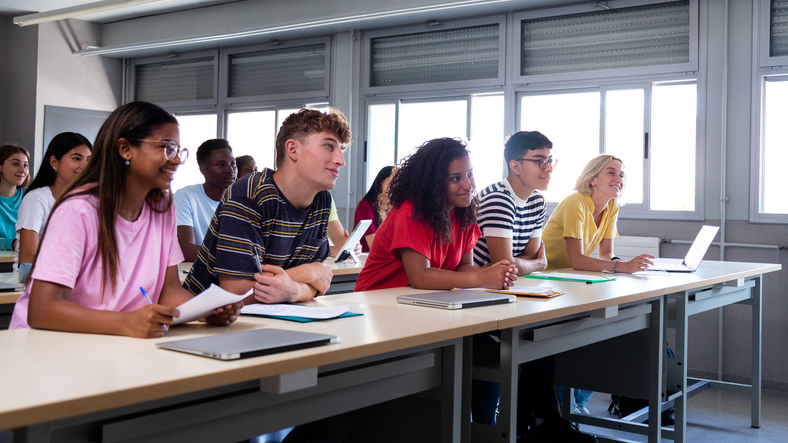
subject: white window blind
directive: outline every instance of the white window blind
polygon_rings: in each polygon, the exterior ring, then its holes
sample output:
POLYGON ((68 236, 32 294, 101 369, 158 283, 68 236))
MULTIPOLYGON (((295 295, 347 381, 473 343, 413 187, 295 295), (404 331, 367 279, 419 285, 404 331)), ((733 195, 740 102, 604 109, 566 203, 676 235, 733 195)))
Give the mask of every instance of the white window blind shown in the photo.
POLYGON ((780 0, 771 0, 770 28, 770 55, 771 57, 788 55, 788 1, 780 0))
POLYGON ((237 54, 229 56, 229 97, 243 97, 314 91, 323 90, 325 86, 326 44, 319 44, 237 54))
POLYGON ((214 99, 214 65, 215 61, 213 56, 208 56, 182 60, 178 60, 138 65, 135 68, 135 99, 157 103, 174 102, 193 100, 214 99))
POLYGON ((496 24, 375 38, 371 39, 371 63, 370 86, 375 87, 447 82, 464 80, 495 79, 499 74, 499 25, 496 24))
POLYGON ((521 75, 528 75, 610 69, 690 62, 690 7, 687 1, 640 7, 522 21, 521 75))

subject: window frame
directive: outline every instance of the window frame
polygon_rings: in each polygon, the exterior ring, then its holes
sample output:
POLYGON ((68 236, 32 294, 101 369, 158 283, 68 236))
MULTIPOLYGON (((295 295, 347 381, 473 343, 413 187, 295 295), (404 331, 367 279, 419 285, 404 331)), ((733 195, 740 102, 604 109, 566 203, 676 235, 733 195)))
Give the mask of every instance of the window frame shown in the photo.
MULTIPOLYGON (((702 77, 698 75, 689 76, 681 75, 653 75, 646 78, 615 78, 597 82, 580 84, 534 85, 521 86, 516 89, 515 100, 516 130, 520 130, 522 97, 528 95, 542 95, 584 92, 600 92, 599 153, 605 153, 605 91, 639 88, 644 89, 644 132, 651 134, 651 116, 652 88, 654 84, 665 83, 694 81, 697 89, 697 100, 695 170, 695 211, 666 211, 649 209, 651 176, 655 173, 651 170, 651 157, 644 159, 643 188, 643 204, 625 204, 620 207, 619 219, 643 219, 701 221, 705 219, 705 128, 703 124, 705 113, 705 106, 702 101, 704 95, 701 91, 702 77)), ((555 209, 557 202, 547 202, 548 213, 555 209)))
POLYGON ((222 80, 220 84, 220 92, 223 107, 228 107, 236 105, 253 104, 286 101, 298 101, 302 100, 306 102, 313 101, 326 100, 331 96, 332 62, 333 58, 332 37, 327 35, 322 37, 272 42, 268 43, 249 46, 227 48, 221 49, 221 64, 222 80), (324 44, 326 53, 324 67, 325 72, 323 90, 293 93, 276 94, 242 97, 229 97, 230 65, 229 60, 232 55, 312 45, 324 44))
POLYGON ((219 49, 173 54, 162 56, 137 58, 129 60, 128 65, 127 77, 129 80, 127 84, 127 97, 136 100, 136 66, 170 61, 181 60, 211 56, 214 58, 213 91, 213 97, 210 99, 177 101, 175 102, 156 102, 157 105, 165 109, 172 110, 183 110, 201 108, 207 110, 218 105, 219 97, 219 76, 220 54, 219 49))
POLYGON ((779 69, 784 66, 788 66, 788 55, 774 57, 770 56, 771 16, 771 0, 757 0, 758 2, 755 7, 755 26, 757 30, 756 41, 758 48, 754 53, 757 54, 758 60, 757 66, 761 68, 766 68, 771 67, 775 69, 779 69))
POLYGON ((440 21, 438 25, 432 27, 426 23, 390 28, 376 29, 363 32, 361 48, 362 58, 361 66, 362 95, 391 94, 406 94, 410 92, 421 92, 441 90, 458 90, 472 88, 501 87, 505 84, 507 51, 505 46, 508 33, 507 15, 492 15, 485 17, 440 21), (456 29, 492 24, 498 24, 499 28, 498 72, 497 78, 472 80, 454 81, 392 86, 370 86, 371 64, 372 60, 371 51, 371 39, 434 31, 456 29))
POLYGON ((785 77, 784 81, 788 81, 788 68, 772 69, 765 67, 765 69, 756 69, 756 75, 757 81, 753 82, 753 105, 751 139, 750 188, 749 222, 763 224, 788 224, 788 214, 781 214, 761 212, 761 200, 763 193, 763 170, 762 163, 763 155, 765 104, 765 89, 768 79, 774 77, 785 77))
MULTIPOLYGON (((700 16, 698 0, 689 0, 690 18, 690 47, 689 62, 665 65, 654 65, 639 67, 594 70, 547 74, 521 75, 520 48, 523 37, 521 21, 595 12, 600 12, 599 7, 594 3, 515 13, 513 22, 514 42, 511 46, 511 74, 515 85, 524 85, 536 83, 553 83, 559 81, 576 81, 603 80, 612 77, 623 77, 645 75, 654 75, 684 73, 696 73, 699 69, 699 46, 700 16)), ((611 0, 606 2, 606 9, 619 9, 653 5, 664 3, 671 3, 678 0, 611 0)))

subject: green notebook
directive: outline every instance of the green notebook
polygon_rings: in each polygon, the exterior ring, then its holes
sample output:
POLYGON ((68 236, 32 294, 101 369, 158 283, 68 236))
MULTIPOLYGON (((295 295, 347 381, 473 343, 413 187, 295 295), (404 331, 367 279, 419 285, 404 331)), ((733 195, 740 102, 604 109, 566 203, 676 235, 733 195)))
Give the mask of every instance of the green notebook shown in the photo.
POLYGON ((585 275, 581 274, 576 274, 553 272, 547 273, 533 273, 529 275, 525 275, 522 277, 529 278, 547 280, 560 281, 583 282, 588 284, 598 283, 617 280, 615 277, 610 278, 602 276, 585 275))

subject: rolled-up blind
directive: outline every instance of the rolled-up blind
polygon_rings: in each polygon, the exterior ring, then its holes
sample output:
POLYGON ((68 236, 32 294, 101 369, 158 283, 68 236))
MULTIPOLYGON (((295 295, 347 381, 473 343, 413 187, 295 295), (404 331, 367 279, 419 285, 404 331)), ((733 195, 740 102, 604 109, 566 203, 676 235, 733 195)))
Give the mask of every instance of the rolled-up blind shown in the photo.
POLYGON ((499 70, 499 25, 496 24, 384 37, 371 39, 371 68, 370 87, 403 85, 497 78, 499 70))
POLYGON ((682 63, 688 63, 690 55, 690 10, 688 1, 648 6, 522 21, 521 74, 526 75, 556 73, 682 63))
POLYGON ((325 85, 326 47, 324 43, 311 45, 230 55, 229 60, 229 97, 242 97, 324 90, 325 85))
POLYGON ((788 55, 788 1, 780 0, 771 0, 770 28, 770 56, 783 56, 788 55))
POLYGON ((172 102, 207 99, 214 99, 214 65, 215 61, 213 56, 137 65, 135 69, 135 99, 157 103, 172 102))

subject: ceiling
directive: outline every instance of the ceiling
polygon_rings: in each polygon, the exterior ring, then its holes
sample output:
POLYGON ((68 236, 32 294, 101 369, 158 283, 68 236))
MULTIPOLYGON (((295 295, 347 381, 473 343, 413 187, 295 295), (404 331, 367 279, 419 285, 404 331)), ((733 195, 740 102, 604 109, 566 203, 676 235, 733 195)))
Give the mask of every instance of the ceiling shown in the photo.
POLYGON ((84 9, 91 8, 112 8, 101 11, 91 11, 74 15, 74 18, 99 23, 106 23, 140 17, 190 9, 211 5, 236 2, 241 0, 105 0, 101 1, 91 0, 0 0, 0 15, 5 15, 17 17, 30 14, 50 12, 70 8, 84 9))

